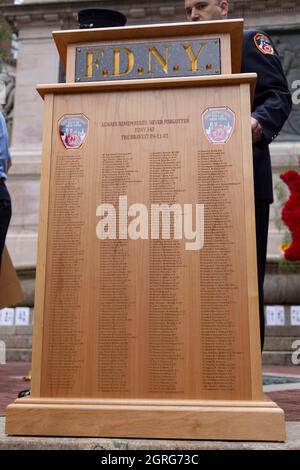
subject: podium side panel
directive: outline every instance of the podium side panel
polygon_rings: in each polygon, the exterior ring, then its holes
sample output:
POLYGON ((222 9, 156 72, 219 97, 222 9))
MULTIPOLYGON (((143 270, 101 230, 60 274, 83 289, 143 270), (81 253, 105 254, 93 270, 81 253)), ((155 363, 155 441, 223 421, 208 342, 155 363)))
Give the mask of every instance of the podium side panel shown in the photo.
POLYGON ((241 84, 241 115, 243 142, 243 152, 244 158, 243 167, 245 186, 248 196, 245 200, 246 227, 247 271, 249 294, 249 327, 250 349, 252 359, 251 363, 252 399, 257 400, 263 399, 263 395, 261 387, 262 375, 262 369, 260 347, 259 322, 259 312, 257 308, 258 291, 257 268, 256 242, 255 229, 255 210, 254 197, 253 174, 253 159, 252 146, 251 123, 250 118, 251 114, 250 101, 250 91, 248 85, 241 84))
POLYGON ((44 307, 46 286, 46 276, 47 258, 50 254, 47 250, 48 234, 51 231, 48 225, 49 217, 49 210, 50 186, 49 188, 51 167, 53 120, 53 110, 54 98, 53 93, 45 96, 44 107, 44 111, 42 153, 41 172, 40 195, 38 250, 37 261, 35 299, 35 307, 33 337, 32 374, 31 394, 33 397, 40 396, 42 358, 43 354, 43 347, 45 343, 44 332, 44 319, 45 311, 44 307))

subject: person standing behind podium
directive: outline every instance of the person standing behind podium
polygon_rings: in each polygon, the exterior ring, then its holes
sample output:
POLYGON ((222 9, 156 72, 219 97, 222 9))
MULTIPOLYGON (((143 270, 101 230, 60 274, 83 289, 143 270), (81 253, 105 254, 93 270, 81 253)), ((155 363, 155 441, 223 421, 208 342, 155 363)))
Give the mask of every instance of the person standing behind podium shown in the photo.
MULTIPOLYGON (((273 200, 272 175, 270 155, 268 146, 277 136, 285 122, 290 112, 292 103, 287 83, 278 54, 273 45, 271 39, 263 31, 251 30, 244 32, 243 40, 241 73, 257 73, 257 80, 254 100, 252 108, 251 120, 253 152, 255 207, 257 256, 259 304, 261 347, 263 350, 265 329, 263 286, 265 273, 269 216, 269 208, 273 200)), ((228 0, 185 0, 186 17, 190 21, 203 21, 227 19, 229 7, 228 0)))
POLYGON ((8 135, 6 123, 3 115, 0 111, 0 269, 1 267, 1 260, 7 232, 11 217, 11 201, 9 193, 6 186, 7 173, 11 165, 11 157, 9 152, 8 143, 8 135))

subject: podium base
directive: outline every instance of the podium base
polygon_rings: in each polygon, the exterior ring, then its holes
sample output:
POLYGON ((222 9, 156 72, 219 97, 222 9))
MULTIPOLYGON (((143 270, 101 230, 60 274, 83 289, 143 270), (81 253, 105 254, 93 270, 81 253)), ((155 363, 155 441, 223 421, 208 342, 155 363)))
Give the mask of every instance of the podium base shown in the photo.
POLYGON ((7 407, 6 418, 6 431, 7 435, 32 436, 110 437, 173 439, 230 440, 257 441, 285 441, 285 430, 284 413, 273 401, 198 401, 188 400, 184 401, 142 400, 100 400, 60 399, 35 399, 30 397, 19 399, 7 407))

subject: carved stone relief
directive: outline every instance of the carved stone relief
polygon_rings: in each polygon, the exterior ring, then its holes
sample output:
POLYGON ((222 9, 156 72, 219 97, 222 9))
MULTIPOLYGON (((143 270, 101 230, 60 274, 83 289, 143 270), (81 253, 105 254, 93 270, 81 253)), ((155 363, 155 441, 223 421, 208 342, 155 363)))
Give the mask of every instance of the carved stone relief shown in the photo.
MULTIPOLYGON (((293 32, 271 34, 271 37, 276 48, 280 56, 291 94, 293 95, 300 86, 296 84, 296 80, 300 81, 300 31, 291 31, 293 32)), ((293 103, 291 113, 277 140, 284 141, 299 141, 300 135, 300 104, 293 103)))

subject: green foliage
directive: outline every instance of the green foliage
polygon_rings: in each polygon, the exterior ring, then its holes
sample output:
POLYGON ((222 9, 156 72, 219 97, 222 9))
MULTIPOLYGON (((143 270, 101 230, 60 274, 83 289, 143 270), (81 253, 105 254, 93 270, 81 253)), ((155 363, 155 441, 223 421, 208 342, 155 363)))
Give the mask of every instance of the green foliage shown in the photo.
MULTIPOLYGON (((4 19, 3 18, 1 14, 0 16, 0 63, 3 59, 4 61, 7 57, 7 55, 2 46, 3 41, 4 41, 10 38, 10 35, 7 28, 6 28, 4 19)), ((3 0, 0 0, 0 4, 3 3, 3 0)), ((1 64, 0 67, 1 69, 1 64)))

